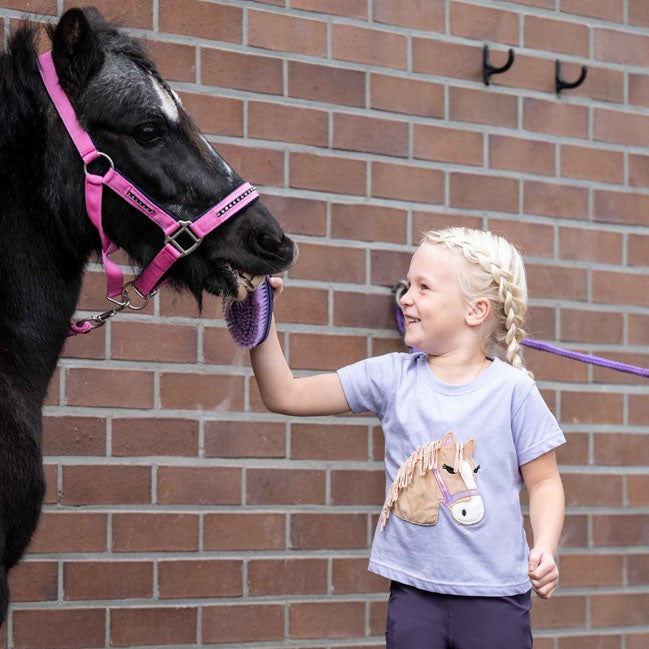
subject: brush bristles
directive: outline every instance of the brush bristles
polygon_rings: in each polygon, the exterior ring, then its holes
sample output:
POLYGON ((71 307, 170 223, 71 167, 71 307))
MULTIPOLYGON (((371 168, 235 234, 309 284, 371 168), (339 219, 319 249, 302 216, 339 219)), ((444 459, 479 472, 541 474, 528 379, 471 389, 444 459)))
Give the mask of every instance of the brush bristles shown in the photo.
POLYGON ((265 340, 268 334, 272 314, 273 298, 273 291, 267 279, 255 290, 250 292, 243 300, 233 301, 225 307, 225 319, 232 338, 238 346, 246 348, 253 348, 265 340))

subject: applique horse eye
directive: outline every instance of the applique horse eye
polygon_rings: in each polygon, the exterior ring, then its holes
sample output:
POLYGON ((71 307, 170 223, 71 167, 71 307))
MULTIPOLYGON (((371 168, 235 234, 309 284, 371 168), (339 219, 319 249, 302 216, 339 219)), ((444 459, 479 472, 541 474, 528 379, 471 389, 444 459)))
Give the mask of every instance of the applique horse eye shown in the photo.
POLYGON ((416 450, 400 468, 387 496, 380 519, 380 529, 383 530, 392 511, 399 518, 412 523, 425 526, 437 525, 440 504, 449 511, 454 521, 462 525, 475 525, 484 518, 484 506, 476 481, 476 476, 480 468, 473 459, 476 443, 473 439, 466 443, 456 441, 454 433, 450 432, 443 439, 432 442, 416 450))

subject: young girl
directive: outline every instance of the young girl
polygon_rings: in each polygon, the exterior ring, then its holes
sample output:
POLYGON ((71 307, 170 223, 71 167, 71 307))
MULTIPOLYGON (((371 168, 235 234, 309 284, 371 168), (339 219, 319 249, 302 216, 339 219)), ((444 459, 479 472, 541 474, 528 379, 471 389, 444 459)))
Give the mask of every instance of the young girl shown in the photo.
MULTIPOLYGON (((554 449, 566 440, 525 367, 519 352, 527 303, 525 272, 520 254, 508 241, 487 231, 451 228, 426 233, 409 266, 407 291, 400 300, 406 324, 405 343, 419 351, 370 358, 331 373, 296 379, 286 363, 273 324, 270 337, 250 354, 263 401, 270 410, 291 415, 322 415, 369 411, 380 417, 385 436, 386 499, 372 546, 369 569, 391 580, 386 637, 387 649, 526 649, 533 647, 530 620, 531 586, 541 598, 549 598, 559 582, 554 559, 563 522, 564 500, 554 449), (518 496, 524 482, 527 489, 534 542, 531 552, 527 546, 518 496), (508 362, 502 361, 493 353, 500 348, 508 362)), ((272 286, 281 293, 282 281, 273 277, 272 286)))

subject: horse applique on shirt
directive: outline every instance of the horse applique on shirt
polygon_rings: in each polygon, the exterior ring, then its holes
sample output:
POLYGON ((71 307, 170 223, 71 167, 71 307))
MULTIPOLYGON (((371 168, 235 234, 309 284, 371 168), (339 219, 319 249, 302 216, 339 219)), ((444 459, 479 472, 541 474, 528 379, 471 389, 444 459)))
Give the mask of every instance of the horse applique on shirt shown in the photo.
POLYGON ((401 519, 418 525, 432 526, 437 524, 440 503, 447 508, 456 522, 463 525, 474 525, 481 521, 484 515, 484 505, 477 488, 476 475, 480 468, 473 459, 476 443, 473 438, 466 443, 456 441, 454 433, 449 431, 442 440, 434 441, 417 449, 400 468, 394 481, 388 492, 380 519, 381 532, 385 528, 391 511, 401 519))

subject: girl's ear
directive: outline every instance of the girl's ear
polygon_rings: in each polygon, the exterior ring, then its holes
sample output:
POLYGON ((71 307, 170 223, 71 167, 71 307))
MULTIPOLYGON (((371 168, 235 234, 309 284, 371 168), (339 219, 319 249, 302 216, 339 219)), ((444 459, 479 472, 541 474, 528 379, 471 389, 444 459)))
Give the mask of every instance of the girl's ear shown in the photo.
POLYGON ((491 302, 486 298, 476 298, 470 306, 466 316, 466 323, 470 326, 476 326, 482 324, 487 319, 491 312, 491 302))

